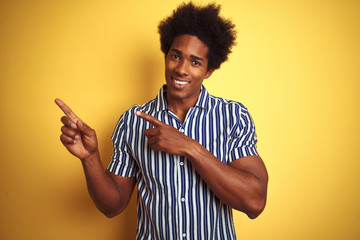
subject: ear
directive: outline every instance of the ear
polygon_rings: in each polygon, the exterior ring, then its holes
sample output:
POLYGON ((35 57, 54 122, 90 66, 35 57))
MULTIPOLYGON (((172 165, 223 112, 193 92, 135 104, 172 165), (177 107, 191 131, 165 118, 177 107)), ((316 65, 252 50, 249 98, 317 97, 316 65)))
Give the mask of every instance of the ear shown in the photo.
POLYGON ((205 79, 207 79, 211 76, 215 69, 210 69, 206 72, 205 77, 205 79))

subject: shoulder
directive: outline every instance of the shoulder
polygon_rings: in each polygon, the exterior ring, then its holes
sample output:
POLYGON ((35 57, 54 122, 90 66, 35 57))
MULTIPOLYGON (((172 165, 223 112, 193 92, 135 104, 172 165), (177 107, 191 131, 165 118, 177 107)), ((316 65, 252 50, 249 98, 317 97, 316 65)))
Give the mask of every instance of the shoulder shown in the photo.
POLYGON ((137 116, 136 113, 137 111, 141 111, 146 113, 149 114, 151 113, 152 109, 154 109, 153 104, 154 106, 154 100, 152 100, 142 105, 134 105, 125 111, 119 118, 114 130, 113 134, 113 138, 118 135, 125 134, 131 133, 135 129, 139 129, 139 125, 142 120, 142 119, 137 116))
POLYGON ((128 109, 122 114, 121 118, 125 119, 134 118, 136 117, 136 112, 139 111, 149 114, 155 110, 155 99, 152 100, 144 104, 140 105, 138 104, 134 105, 128 109))
POLYGON ((245 107, 242 103, 237 101, 231 100, 224 98, 211 95, 209 95, 209 107, 210 109, 214 109, 218 108, 222 110, 224 113, 227 112, 232 115, 237 117, 244 116, 249 114, 247 107, 245 107))

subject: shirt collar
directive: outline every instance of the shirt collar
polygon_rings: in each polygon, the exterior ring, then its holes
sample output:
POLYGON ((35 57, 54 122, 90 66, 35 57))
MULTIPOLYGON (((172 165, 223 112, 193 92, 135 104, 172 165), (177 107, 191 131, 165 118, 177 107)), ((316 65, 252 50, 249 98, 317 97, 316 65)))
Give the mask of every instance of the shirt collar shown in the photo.
MULTIPOLYGON (((168 110, 168 106, 165 96, 167 89, 166 83, 165 85, 163 85, 155 99, 155 108, 157 112, 164 110, 168 110)), ((204 108, 205 110, 208 106, 209 98, 209 94, 205 87, 202 84, 201 86, 201 91, 197 101, 195 105, 195 107, 204 108)))

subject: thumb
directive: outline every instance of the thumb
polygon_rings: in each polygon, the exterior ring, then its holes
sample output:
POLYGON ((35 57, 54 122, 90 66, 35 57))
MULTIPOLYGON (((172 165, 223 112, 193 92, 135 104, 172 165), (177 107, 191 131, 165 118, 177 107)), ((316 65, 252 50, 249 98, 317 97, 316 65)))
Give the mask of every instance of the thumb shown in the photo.
POLYGON ((91 135, 92 131, 92 129, 80 119, 79 119, 76 124, 78 127, 80 131, 86 135, 91 135))

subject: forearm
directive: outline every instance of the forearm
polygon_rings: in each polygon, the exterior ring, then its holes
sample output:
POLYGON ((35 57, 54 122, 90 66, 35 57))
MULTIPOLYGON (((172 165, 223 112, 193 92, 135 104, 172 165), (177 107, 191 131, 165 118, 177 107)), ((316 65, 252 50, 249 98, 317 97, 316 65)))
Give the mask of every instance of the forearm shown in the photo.
POLYGON ((235 160, 229 165, 223 163, 196 141, 181 133, 175 128, 166 124, 151 116, 137 111, 137 116, 141 117, 152 124, 155 128, 146 129, 145 133, 152 150, 157 151, 162 151, 170 154, 184 156, 188 158, 196 170, 208 185, 218 198, 227 204, 231 207, 246 213, 250 218, 254 218, 258 216, 264 208, 266 199, 267 179, 267 174, 266 169, 260 157, 249 156, 235 160))
POLYGON ((99 152, 97 152, 89 157, 89 158, 81 160, 86 178, 87 186, 90 195, 98 209, 104 214, 109 217, 113 217, 123 210, 126 206, 124 199, 121 198, 121 194, 120 190, 116 185, 112 178, 105 172, 101 162, 99 152))
POLYGON ((251 218, 257 217, 262 211, 265 205, 266 197, 267 175, 265 179, 243 169, 233 167, 223 163, 198 143, 194 141, 186 152, 185 156, 189 159, 196 170, 208 185, 210 188, 219 199, 231 207, 247 214, 251 218))
POLYGON ((59 99, 56 99, 55 102, 63 111, 66 115, 61 118, 61 122, 64 124, 61 128, 62 133, 60 139, 69 152, 81 160, 85 174, 89 193, 98 209, 109 217, 115 216, 124 209, 129 201, 134 185, 134 179, 117 179, 113 176, 108 175, 104 170, 102 166, 98 149, 98 144, 95 130, 90 127, 74 114, 70 108, 65 103, 59 99))

